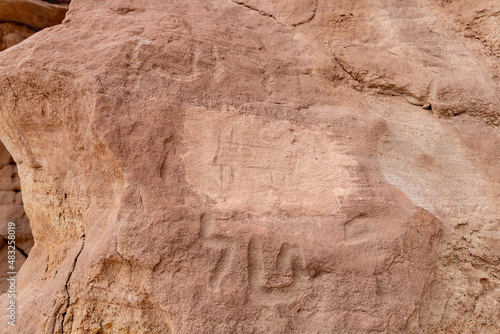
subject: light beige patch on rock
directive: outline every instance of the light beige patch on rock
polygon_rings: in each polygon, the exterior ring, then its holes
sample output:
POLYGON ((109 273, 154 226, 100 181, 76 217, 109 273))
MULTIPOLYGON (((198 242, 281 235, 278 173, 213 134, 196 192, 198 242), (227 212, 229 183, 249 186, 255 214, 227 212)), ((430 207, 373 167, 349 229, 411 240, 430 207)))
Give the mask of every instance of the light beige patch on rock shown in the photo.
POLYGON ((415 204, 424 208, 443 221, 454 218, 471 217, 486 219, 493 219, 495 215, 495 204, 491 200, 491 194, 488 189, 490 185, 481 171, 475 167, 470 159, 475 159, 471 154, 461 143, 454 132, 443 123, 437 122, 433 116, 424 110, 412 112, 394 112, 387 119, 390 130, 381 142, 379 149, 381 170, 387 181, 405 193, 415 204))
POLYGON ((357 166, 356 161, 345 153, 346 149, 339 144, 330 140, 324 132, 302 128, 287 121, 265 121, 252 116, 246 116, 234 111, 210 111, 200 108, 192 108, 187 110, 184 128, 184 138, 187 151, 183 157, 187 179, 197 192, 201 193, 215 201, 217 209, 249 211, 257 214, 283 210, 292 215, 330 215, 339 211, 341 206, 340 198, 345 197, 355 191, 355 179, 349 169, 357 166))

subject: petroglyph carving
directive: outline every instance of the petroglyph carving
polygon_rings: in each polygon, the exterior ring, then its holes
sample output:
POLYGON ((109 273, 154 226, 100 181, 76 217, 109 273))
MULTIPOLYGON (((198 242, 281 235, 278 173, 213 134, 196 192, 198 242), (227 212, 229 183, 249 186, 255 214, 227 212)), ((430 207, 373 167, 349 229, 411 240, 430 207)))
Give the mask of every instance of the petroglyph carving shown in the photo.
POLYGON ((186 117, 185 138, 188 152, 184 157, 188 182, 203 190, 205 194, 216 201, 219 209, 230 207, 262 213, 277 210, 284 210, 290 213, 299 212, 311 215, 326 215, 335 213, 340 209, 338 196, 347 196, 354 189, 347 184, 354 181, 348 170, 358 164, 344 153, 344 148, 332 141, 324 134, 311 130, 300 128, 286 121, 265 122, 255 117, 242 115, 234 111, 218 112, 195 108, 188 110, 186 117))

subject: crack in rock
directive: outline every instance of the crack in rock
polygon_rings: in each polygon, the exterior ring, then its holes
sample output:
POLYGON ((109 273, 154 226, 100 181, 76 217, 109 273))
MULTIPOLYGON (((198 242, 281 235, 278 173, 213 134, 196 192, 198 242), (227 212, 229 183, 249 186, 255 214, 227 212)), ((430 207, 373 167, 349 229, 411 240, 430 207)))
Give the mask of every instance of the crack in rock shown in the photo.
POLYGON ((357 78, 352 74, 352 71, 347 70, 347 69, 341 61, 337 58, 335 54, 333 54, 333 57, 335 61, 346 74, 355 81, 359 84, 364 87, 364 84, 357 78))
POLYGON ((275 22, 283 26, 285 26, 286 25, 282 23, 274 16, 273 15, 258 9, 247 4, 242 1, 240 1, 234 0, 234 4, 235 3, 242 6, 247 8, 260 14, 261 15, 272 18, 275 22))

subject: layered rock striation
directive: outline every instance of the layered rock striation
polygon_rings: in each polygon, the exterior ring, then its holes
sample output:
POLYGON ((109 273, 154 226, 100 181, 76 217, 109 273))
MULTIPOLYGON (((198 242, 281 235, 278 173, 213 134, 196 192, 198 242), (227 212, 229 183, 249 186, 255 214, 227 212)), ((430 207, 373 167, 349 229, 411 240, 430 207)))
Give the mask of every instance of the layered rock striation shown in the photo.
POLYGON ((29 220, 25 213, 20 186, 20 181, 17 171, 17 167, 10 154, 0 142, 0 217, 1 221, 0 230, 0 289, 1 293, 5 293, 8 289, 10 285, 6 279, 11 276, 7 273, 15 270, 9 270, 9 254, 8 250, 9 238, 8 222, 13 222, 15 225, 16 258, 15 265, 18 269, 22 266, 33 244, 33 238, 30 229, 29 220))

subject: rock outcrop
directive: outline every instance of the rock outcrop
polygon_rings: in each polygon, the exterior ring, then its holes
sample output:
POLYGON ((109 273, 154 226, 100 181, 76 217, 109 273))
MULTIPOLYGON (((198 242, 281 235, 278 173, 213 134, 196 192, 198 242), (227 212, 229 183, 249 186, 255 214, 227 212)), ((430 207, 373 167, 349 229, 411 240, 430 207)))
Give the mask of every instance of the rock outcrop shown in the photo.
MULTIPOLYGON (((15 267, 20 268, 24 262, 33 244, 33 239, 30 229, 29 220, 25 213, 23 205, 19 178, 17 172, 17 166, 3 144, 0 141, 0 214, 1 218, 0 231, 0 278, 0 293, 7 292, 9 285, 6 279, 10 276, 6 273, 14 271, 8 269, 8 234, 7 223, 12 222, 16 224, 16 255, 15 267)), ((63 20, 70 1, 61 1, 52 3, 32 0, 21 1, 1 0, 0 5, 0 52, 21 42, 32 35, 38 30, 58 24, 63 20)))
POLYGON ((34 34, 33 30, 25 26, 13 23, 7 22, 9 23, 0 23, 0 42, 1 40, 0 48, 0 52, 19 43, 34 34))
MULTIPOLYGON (((433 1, 295 0, 284 3, 269 0, 185 1, 73 0, 62 24, 44 30, 0 54, 0 137, 18 165, 26 212, 30 218, 35 244, 18 277, 18 325, 7 333, 476 333, 497 333, 500 328, 500 169, 499 96, 498 21, 493 1, 433 1)), ((0 304, 3 311, 10 300, 3 294, 0 304)))
POLYGON ((24 210, 19 179, 17 171, 17 167, 10 154, 0 142, 0 219, 1 223, 0 226, 0 292, 3 293, 8 290, 9 285, 6 279, 11 276, 6 273, 13 271, 8 269, 8 243, 9 237, 8 226, 8 222, 14 222, 16 225, 16 262, 15 264, 19 269, 24 262, 33 244, 33 238, 30 229, 29 220, 26 215, 24 210))
POLYGON ((68 9, 68 4, 71 0, 55 0, 51 1, 43 0, 2 0, 0 3, 0 52, 17 44, 30 36, 37 31, 53 26, 62 22, 68 9))

